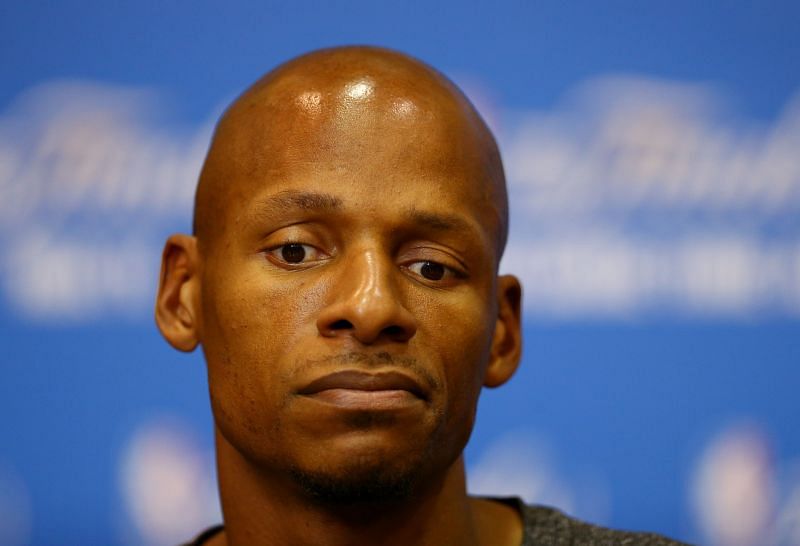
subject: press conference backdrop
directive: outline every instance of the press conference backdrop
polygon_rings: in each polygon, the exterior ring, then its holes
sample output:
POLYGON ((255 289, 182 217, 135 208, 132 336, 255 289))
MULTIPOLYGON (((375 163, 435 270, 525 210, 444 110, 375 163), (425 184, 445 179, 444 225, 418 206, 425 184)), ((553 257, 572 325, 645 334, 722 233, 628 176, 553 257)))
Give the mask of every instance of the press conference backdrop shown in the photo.
POLYGON ((346 43, 369 43, 402 49, 440 67, 469 93, 499 137, 510 186, 513 234, 501 270, 518 274, 524 283, 525 349, 521 371, 509 385, 485 393, 467 456, 471 491, 483 494, 516 494, 613 527, 655 530, 685 540, 720 546, 800 545, 800 10, 795 2, 562 3, 552 2, 252 3, 48 3, 12 1, 0 8, 0 408, 0 544, 174 544, 220 518, 214 483, 212 432, 202 358, 173 352, 158 335, 151 316, 161 245, 167 234, 190 229, 193 189, 214 122, 234 94, 277 63, 313 48, 346 43))

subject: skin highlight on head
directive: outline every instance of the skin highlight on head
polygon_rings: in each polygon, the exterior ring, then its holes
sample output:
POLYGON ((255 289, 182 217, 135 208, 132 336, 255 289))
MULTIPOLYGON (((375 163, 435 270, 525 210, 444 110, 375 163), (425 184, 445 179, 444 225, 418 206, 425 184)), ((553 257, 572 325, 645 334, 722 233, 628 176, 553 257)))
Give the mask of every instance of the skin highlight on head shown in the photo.
POLYGON ((350 147, 365 151, 387 136, 387 126, 425 128, 433 132, 421 139, 449 138, 464 155, 438 159, 469 163, 485 177, 473 189, 481 194, 483 206, 494 215, 498 250, 504 249, 508 228, 508 210, 504 171, 494 138, 483 120, 460 90, 433 68, 398 52, 378 48, 353 47, 316 51, 292 60, 266 75, 252 86, 231 105, 220 120, 201 174, 196 195, 194 233, 203 242, 220 229, 219 224, 229 209, 225 202, 241 197, 241 184, 265 182, 252 174, 269 175, 271 167, 279 158, 289 163, 309 161, 308 150, 341 148, 341 168, 348 168, 345 148, 339 138, 344 133, 348 134, 350 147), (231 179, 231 158, 235 158, 243 179, 231 179))
POLYGON ((520 288, 516 278, 496 275, 509 224, 503 169, 494 139, 473 107, 457 88, 432 68, 404 55, 379 48, 351 47, 318 51, 290 61, 265 76, 236 100, 220 120, 198 184, 193 236, 173 235, 165 247, 156 313, 158 326, 171 345, 186 352, 201 344, 208 366, 210 395, 215 420, 220 488, 226 531, 215 539, 222 544, 519 544, 519 517, 508 507, 466 497, 462 452, 471 432, 481 388, 502 385, 515 371, 520 355, 520 288))

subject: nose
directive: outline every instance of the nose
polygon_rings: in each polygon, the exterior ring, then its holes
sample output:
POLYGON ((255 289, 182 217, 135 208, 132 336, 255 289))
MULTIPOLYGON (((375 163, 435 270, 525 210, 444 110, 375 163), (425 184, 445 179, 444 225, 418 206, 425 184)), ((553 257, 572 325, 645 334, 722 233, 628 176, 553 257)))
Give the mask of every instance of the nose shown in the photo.
POLYGON ((340 268, 331 287, 332 295, 330 302, 320 313, 317 320, 318 331, 325 337, 353 337, 363 344, 369 345, 383 341, 404 342, 412 338, 417 330, 417 324, 415 318, 402 302, 394 278, 396 267, 390 260, 385 260, 373 253, 365 252, 353 257, 340 268))

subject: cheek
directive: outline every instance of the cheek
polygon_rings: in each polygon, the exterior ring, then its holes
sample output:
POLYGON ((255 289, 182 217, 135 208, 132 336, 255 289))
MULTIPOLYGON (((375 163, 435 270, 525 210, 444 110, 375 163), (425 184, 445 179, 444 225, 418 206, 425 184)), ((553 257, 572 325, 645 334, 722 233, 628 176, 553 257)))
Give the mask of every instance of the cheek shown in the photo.
POLYGON ((448 419, 471 421, 476 408, 490 354, 491 340, 496 320, 487 310, 487 302, 474 293, 447 303, 433 304, 423 311, 428 318, 424 331, 431 347, 437 348, 441 359, 442 380, 446 390, 446 410, 448 419))
POLYGON ((309 291, 304 283, 290 283, 265 276, 259 264, 255 263, 235 276, 226 271, 220 275, 208 277, 203 295, 204 331, 202 345, 208 368, 211 401, 217 423, 228 435, 261 434, 276 426, 280 408, 287 396, 286 377, 291 375, 291 369, 297 360, 295 352, 302 344, 299 339, 313 324, 311 311, 318 303, 318 291, 309 291))
POLYGON ((320 299, 320 287, 302 281, 266 275, 259 259, 253 258, 240 274, 235 276, 227 274, 211 278, 210 287, 203 295, 205 324, 203 342, 208 351, 211 345, 222 350, 222 355, 213 354, 213 360, 233 363, 250 368, 250 359, 262 361, 272 355, 278 355, 290 348, 309 325, 313 324, 312 318, 320 299))

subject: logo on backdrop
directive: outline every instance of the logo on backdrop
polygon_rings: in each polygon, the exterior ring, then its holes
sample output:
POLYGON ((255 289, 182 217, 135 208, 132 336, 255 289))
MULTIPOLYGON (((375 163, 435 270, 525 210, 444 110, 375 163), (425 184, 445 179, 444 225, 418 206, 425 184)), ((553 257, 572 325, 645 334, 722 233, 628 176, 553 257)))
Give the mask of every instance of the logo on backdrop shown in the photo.
MULTIPOLYGON (((512 236, 502 269, 519 274, 525 285, 527 315, 540 320, 601 319, 667 315, 687 317, 748 318, 800 315, 800 95, 768 124, 745 119, 712 87, 641 78, 606 78, 586 82, 549 111, 514 111, 491 105, 502 129, 498 134, 506 165, 512 201, 512 236)), ((168 232, 189 230, 193 191, 216 115, 190 128, 169 120, 166 100, 155 91, 83 82, 52 82, 24 92, 0 117, 0 266, 4 307, 27 320, 53 323, 87 321, 109 316, 149 321, 161 245, 168 232)))

